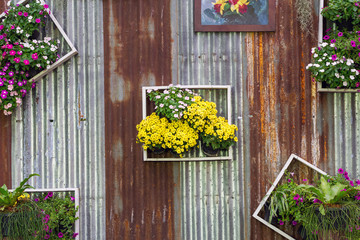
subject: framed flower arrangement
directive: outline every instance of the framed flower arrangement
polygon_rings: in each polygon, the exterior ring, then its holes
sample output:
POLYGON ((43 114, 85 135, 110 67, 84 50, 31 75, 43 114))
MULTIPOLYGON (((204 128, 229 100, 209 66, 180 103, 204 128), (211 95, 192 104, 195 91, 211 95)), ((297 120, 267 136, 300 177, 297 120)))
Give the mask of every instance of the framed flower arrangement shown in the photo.
POLYGON ((248 32, 263 31, 275 31, 275 0, 194 0, 194 31, 199 32, 215 31, 218 32, 239 32, 244 31, 248 32))

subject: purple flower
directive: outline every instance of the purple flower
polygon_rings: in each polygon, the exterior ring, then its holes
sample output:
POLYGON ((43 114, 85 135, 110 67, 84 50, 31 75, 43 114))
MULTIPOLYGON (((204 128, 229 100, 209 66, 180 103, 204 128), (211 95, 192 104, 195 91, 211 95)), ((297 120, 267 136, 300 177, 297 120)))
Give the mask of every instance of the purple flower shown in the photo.
POLYGON ((23 16, 28 17, 28 13, 26 11, 25 13, 24 11, 23 16))
POLYGON ((22 12, 18 12, 18 15, 21 16, 22 16, 22 12))
POLYGON ((344 174, 344 176, 348 176, 348 172, 345 171, 344 174))
POLYGON ((40 23, 41 21, 41 19, 37 18, 35 21, 36 23, 40 23))
POLYGON ((293 198, 294 200, 298 200, 300 198, 299 194, 296 194, 293 198))
POLYGON ((289 183, 293 180, 290 179, 288 179, 288 183, 289 183))
POLYGON ((47 223, 49 220, 49 218, 48 217, 44 217, 42 221, 43 223, 47 223))
POLYGON ((350 183, 350 185, 354 187, 354 185, 353 181, 348 182, 350 183))
POLYGON ((351 45, 352 47, 356 47, 356 45, 355 41, 351 41, 351 45))
POLYGON ((343 174, 344 172, 345 171, 341 168, 339 168, 338 171, 339 174, 343 174))
POLYGON ((319 199, 315 199, 314 198, 313 203, 317 203, 322 204, 322 203, 319 199))
POLYGON ((70 199, 71 197, 71 201, 75 201, 75 197, 71 196, 70 199))
POLYGON ((78 233, 74 233, 72 237, 72 238, 76 238, 76 236, 80 235, 78 233))
POLYGON ((304 182, 309 181, 307 179, 303 179, 304 182))
POLYGON ((334 62, 337 58, 337 55, 335 54, 333 56, 332 54, 332 59, 334 62))
POLYGON ((330 37, 327 35, 326 34, 323 38, 324 40, 328 40, 330 37))
POLYGON ((47 233, 44 238, 45 239, 49 239, 50 237, 49 233, 48 235, 47 233))
POLYGON ((37 202, 40 200, 37 198, 35 198, 34 201, 37 202))
POLYGON ((279 224, 282 225, 284 225, 284 222, 281 220, 279 220, 279 224))
POLYGON ((338 34, 339 37, 343 36, 343 34, 344 33, 340 32, 338 34))
POLYGON ((360 180, 356 180, 357 185, 360 185, 360 180))
POLYGON ((53 197, 53 192, 49 192, 47 196, 50 198, 53 197))
POLYGON ((58 235, 59 238, 62 238, 63 237, 63 233, 61 232, 59 232, 58 235))
POLYGON ((346 191, 346 189, 342 189, 341 191, 346 191))
POLYGON ((292 221, 292 225, 294 226, 298 224, 297 223, 296 221, 292 221))
POLYGON ((336 39, 332 39, 331 42, 331 43, 335 43, 336 41, 336 39))

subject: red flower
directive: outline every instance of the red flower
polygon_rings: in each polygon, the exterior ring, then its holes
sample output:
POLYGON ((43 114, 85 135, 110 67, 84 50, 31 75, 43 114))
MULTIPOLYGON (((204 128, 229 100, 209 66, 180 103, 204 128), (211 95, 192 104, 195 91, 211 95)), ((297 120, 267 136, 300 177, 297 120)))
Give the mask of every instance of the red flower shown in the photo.
POLYGON ((216 13, 220 13, 221 4, 215 4, 214 7, 214 9, 216 13))
POLYGON ((240 5, 239 8, 239 12, 243 14, 246 13, 248 8, 247 5, 243 4, 245 5, 240 5))

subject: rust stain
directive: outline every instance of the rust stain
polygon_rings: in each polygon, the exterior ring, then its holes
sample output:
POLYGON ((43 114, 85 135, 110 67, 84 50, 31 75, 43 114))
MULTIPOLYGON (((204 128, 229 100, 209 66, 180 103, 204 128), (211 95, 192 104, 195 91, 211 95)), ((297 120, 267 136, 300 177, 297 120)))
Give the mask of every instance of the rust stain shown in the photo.
MULTIPOLYGON (((2 111, 1 113, 0 111, 0 144, 1 148, 0 153, 0 163, 1 167, 0 182, 0 187, 4 184, 11 188, 11 144, 12 140, 11 127, 11 117, 9 116, 5 116, 2 111)), ((6 8, 6 2, 8 1, 2 0, 4 1, 0 1, 0 12, 3 12, 6 8)))
MULTIPOLYGON (((314 128, 316 127, 317 115, 313 116, 313 111, 316 111, 316 94, 314 94, 309 74, 304 70, 306 63, 310 61, 310 55, 307 54, 313 46, 317 44, 317 40, 302 33, 296 20, 295 0, 289 0, 276 5, 276 33, 249 33, 246 37, 246 45, 248 73, 248 95, 250 122, 249 137, 251 168, 250 166, 251 192, 250 200, 252 199, 250 208, 252 214, 270 186, 268 181, 273 181, 292 152, 306 159, 318 158, 318 153, 311 148, 320 148, 319 138, 314 128)), ((273 231, 251 218, 251 239, 258 240, 265 239, 269 240, 280 238, 273 231)), ((313 12, 314 21, 317 17, 313 12)))
POLYGON ((143 1, 139 0, 127 1, 104 0, 103 5, 104 24, 105 74, 105 147, 106 169, 106 220, 106 239, 119 239, 119 235, 124 239, 174 239, 174 216, 172 204, 174 196, 174 176, 172 163, 159 163, 143 162, 141 147, 135 143, 136 135, 136 124, 142 120, 141 99, 141 86, 158 85, 167 85, 171 83, 171 40, 170 2, 165 0, 155 1, 143 1))

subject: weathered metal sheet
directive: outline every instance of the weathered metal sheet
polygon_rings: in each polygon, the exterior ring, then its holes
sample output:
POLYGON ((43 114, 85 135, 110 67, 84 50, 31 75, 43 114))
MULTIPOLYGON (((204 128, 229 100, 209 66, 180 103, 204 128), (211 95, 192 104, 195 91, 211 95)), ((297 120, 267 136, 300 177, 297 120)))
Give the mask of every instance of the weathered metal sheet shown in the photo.
MULTIPOLYGON (((316 84, 311 82, 310 74, 304 68, 310 61, 310 49, 317 44, 316 32, 317 24, 313 25, 314 29, 314 36, 304 34, 300 29, 296 17, 295 0, 279 2, 276 10, 277 18, 276 22, 277 28, 276 33, 248 33, 246 39, 246 46, 248 69, 246 96, 248 102, 249 116, 249 125, 243 127, 250 130, 245 134, 249 134, 249 142, 245 144, 249 151, 249 155, 243 160, 251 162, 245 172, 249 172, 250 178, 247 197, 251 200, 249 207, 252 214, 261 200, 271 185, 268 181, 273 181, 292 152, 296 154, 324 170, 325 154, 320 144, 321 140, 328 133, 319 131, 322 125, 321 120, 321 109, 316 91, 316 84)), ((278 239, 274 232, 254 219, 251 219, 251 239, 278 239)), ((317 23, 317 16, 314 12, 318 10, 315 6, 313 14, 313 22, 317 23)), ((313 0, 314 6, 317 2, 313 0)))
POLYGON ((174 239, 174 187, 176 183, 174 179, 174 163, 152 162, 143 162, 141 146, 135 142, 137 133, 136 124, 142 120, 141 101, 141 92, 142 86, 168 85, 171 81, 171 49, 170 2, 165 0, 153 1, 132 0, 128 1, 104 0, 104 13, 105 93, 105 110, 106 186, 106 228, 107 239, 174 239))
POLYGON ((105 239, 105 168, 104 127, 104 103, 103 94, 104 90, 103 77, 103 16, 101 0, 89 0, 85 1, 69 0, 60 1, 54 0, 49 0, 48 3, 56 18, 75 45, 80 53, 46 77, 39 81, 36 88, 27 96, 23 109, 19 109, 12 119, 12 182, 14 186, 30 173, 39 173, 41 178, 34 179, 31 183, 38 188, 67 188, 76 187, 80 188, 80 239, 105 239))

